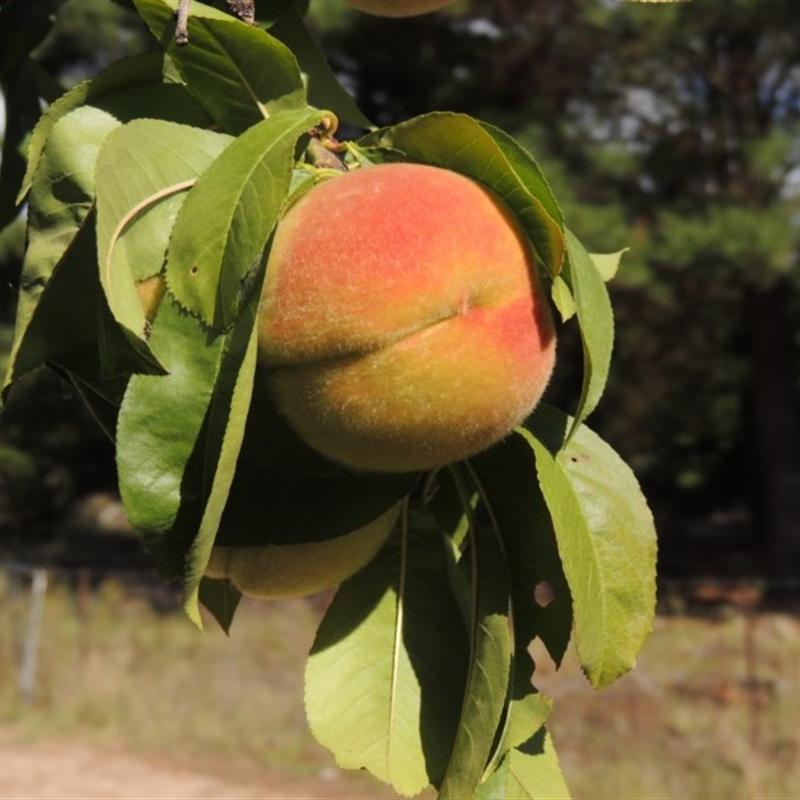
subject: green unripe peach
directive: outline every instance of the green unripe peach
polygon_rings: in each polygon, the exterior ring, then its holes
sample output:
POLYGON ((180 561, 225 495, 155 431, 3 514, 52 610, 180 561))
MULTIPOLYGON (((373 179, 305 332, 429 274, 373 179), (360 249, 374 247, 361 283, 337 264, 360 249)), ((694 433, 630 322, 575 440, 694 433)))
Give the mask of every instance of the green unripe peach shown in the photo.
POLYGON ((283 545, 239 546, 214 546, 206 572, 207 577, 227 579, 244 594, 261 599, 286 599, 306 596, 334 587, 353 575, 371 561, 388 538, 399 515, 400 505, 397 504, 369 523, 348 534, 336 538, 314 542, 283 545))
POLYGON ((448 170, 417 164, 388 164, 361 168, 321 182, 291 207, 277 226, 269 259, 259 318, 259 379, 265 381, 276 407, 303 441, 330 459, 361 469, 391 472, 423 470, 462 460, 496 443, 524 419, 538 403, 553 371, 556 340, 549 305, 537 281, 532 253, 511 212, 494 194, 470 179, 448 170))
POLYGON ((438 10, 454 2, 454 0, 346 0, 352 7, 375 16, 401 18, 421 15, 438 10))

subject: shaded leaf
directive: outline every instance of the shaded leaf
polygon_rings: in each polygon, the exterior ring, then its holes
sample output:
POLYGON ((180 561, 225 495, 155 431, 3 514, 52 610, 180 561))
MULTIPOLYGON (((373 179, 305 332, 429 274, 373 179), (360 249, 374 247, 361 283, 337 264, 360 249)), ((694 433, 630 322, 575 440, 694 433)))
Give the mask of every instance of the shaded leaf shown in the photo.
POLYGON ((282 112, 256 125, 236 139, 203 174, 189 193, 178 214, 171 240, 166 270, 168 287, 181 304, 209 326, 218 330, 225 329, 232 323, 240 308, 246 278, 253 270, 262 253, 288 193, 296 145, 300 136, 319 119, 320 112, 310 109, 282 112))
POLYGON ((472 797, 486 767, 507 700, 511 653, 509 621, 509 589, 505 562, 494 534, 475 526, 472 531, 463 559, 469 559, 472 588, 471 629, 471 647, 467 685, 455 743, 439 795, 441 800, 455 800, 472 797))
MULTIPOLYGON (((223 545, 289 544, 318 541, 346 534, 378 517, 412 490, 417 478, 412 475, 370 474, 346 477, 309 476, 268 469, 240 460, 215 543, 223 545), (268 509, 268 519, 264 520, 264 509, 268 509)), ((263 446, 268 449, 271 442, 265 441, 263 446)))
POLYGON ((442 536, 428 524, 404 524, 372 563, 340 587, 319 628, 306 668, 305 706, 311 729, 318 741, 333 752, 339 765, 345 768, 364 768, 402 794, 413 795, 443 774, 458 721, 465 680, 464 668, 468 661, 468 638, 458 607, 447 585, 447 560, 453 557, 442 536))
POLYGON ((201 583, 199 589, 199 601, 213 616, 225 633, 229 633, 236 610, 241 599, 241 594, 229 581, 222 581, 205 578, 201 583))
POLYGON ((144 342, 126 337, 116 325, 106 303, 100 284, 96 258, 94 214, 89 215, 47 280, 46 291, 38 292, 39 298, 25 319, 24 331, 18 331, 5 379, 4 395, 12 382, 44 364, 55 364, 87 381, 98 381, 131 372, 161 372, 161 367, 150 354, 144 342))
POLYGON ((315 107, 330 110, 341 121, 360 128, 371 128, 372 124, 357 106, 354 100, 347 92, 333 71, 327 59, 317 43, 310 34, 295 3, 288 8, 270 28, 270 33, 276 37, 289 47, 297 59, 301 70, 307 77, 308 102, 315 107))
POLYGON ((656 538, 652 515, 631 470, 614 451, 593 432, 582 425, 567 442, 572 419, 552 407, 541 405, 521 432, 534 452, 541 490, 550 512, 573 603, 575 643, 582 666, 591 683, 599 688, 610 684, 631 668, 652 626, 655 607, 656 538))
POLYGON ((539 485, 535 456, 524 434, 517 431, 494 447, 470 460, 482 499, 503 543, 511 579, 513 619, 517 653, 525 652, 533 638, 540 637, 556 665, 560 664, 568 645, 572 628, 572 603, 569 588, 563 569, 551 516, 539 485), (546 582, 553 592, 555 599, 544 607, 535 600, 535 588, 542 582, 546 582))
MULTIPOLYGON (((257 353, 258 330, 256 324, 261 292, 260 281, 225 340, 221 357, 220 368, 209 408, 204 435, 204 486, 208 488, 202 500, 203 512, 199 528, 185 559, 184 582, 184 611, 199 626, 203 626, 198 607, 200 585, 209 560, 234 476, 244 434, 253 385, 257 353)), ((257 494, 251 505, 255 505, 257 494)))

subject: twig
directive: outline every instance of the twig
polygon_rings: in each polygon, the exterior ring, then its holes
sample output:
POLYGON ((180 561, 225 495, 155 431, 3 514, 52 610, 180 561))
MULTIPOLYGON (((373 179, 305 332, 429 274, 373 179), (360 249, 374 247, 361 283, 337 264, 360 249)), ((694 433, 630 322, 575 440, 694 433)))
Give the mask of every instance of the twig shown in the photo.
POLYGON ((188 24, 189 11, 191 0, 179 0, 176 16, 176 21, 175 40, 178 45, 185 45, 189 43, 188 24))

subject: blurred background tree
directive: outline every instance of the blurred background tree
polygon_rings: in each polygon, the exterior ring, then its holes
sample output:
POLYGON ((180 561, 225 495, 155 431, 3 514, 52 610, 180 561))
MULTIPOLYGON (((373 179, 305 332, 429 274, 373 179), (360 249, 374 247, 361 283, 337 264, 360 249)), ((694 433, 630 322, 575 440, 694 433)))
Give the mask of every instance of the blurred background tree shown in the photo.
MULTIPOLYGON (((369 118, 381 126, 432 110, 462 111, 498 124, 526 143, 541 163, 565 209, 569 223, 597 253, 631 247, 611 288, 618 326, 611 386, 590 423, 634 466, 655 509, 661 538, 661 575, 753 573, 795 578, 800 570, 800 284, 797 253, 800 204, 800 4, 792 0, 701 0, 673 5, 591 0, 460 0, 443 12, 406 20, 386 20, 353 11, 340 0, 311 0, 307 20, 340 78, 369 118)), ((37 0, 29 6, 56 11, 55 25, 34 51, 27 79, 44 99, 122 55, 147 48, 147 40, 133 16, 111 0, 37 0)), ((558 378, 550 390, 560 403, 575 395, 581 348, 570 326, 562 338, 558 378)), ((16 284, 21 250, 18 222, 14 239, 7 228, 0 245, 0 262, 4 285, 16 284)), ((102 446, 96 442, 70 469, 103 462, 102 446)), ((31 431, 11 434, 7 424, 0 438, 22 449, 31 431)), ((6 331, 13 311, 13 290, 0 302, 6 331)), ((2 84, 7 100, 20 78, 5 71, 2 84)), ((80 485, 107 478, 113 487, 113 463, 80 485)), ((85 421, 77 410, 71 429, 84 431, 85 421)))

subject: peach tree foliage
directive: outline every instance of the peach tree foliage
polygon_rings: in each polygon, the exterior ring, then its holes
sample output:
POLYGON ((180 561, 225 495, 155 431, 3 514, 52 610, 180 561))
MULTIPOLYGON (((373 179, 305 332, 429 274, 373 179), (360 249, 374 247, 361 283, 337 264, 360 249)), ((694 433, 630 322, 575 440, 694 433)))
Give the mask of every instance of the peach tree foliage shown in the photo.
POLYGON ((6 397, 20 378, 44 365, 72 383, 116 445, 120 492, 130 521, 166 579, 182 581, 186 614, 201 627, 201 604, 228 630, 240 595, 228 583, 204 577, 212 547, 322 541, 344 535, 402 502, 401 522, 375 560, 341 586, 320 624, 306 667, 306 711, 312 732, 344 768, 364 768, 406 796, 434 785, 442 798, 568 797, 546 722, 551 702, 537 691, 529 643, 538 636, 558 665, 571 637, 591 685, 606 687, 631 668, 653 622, 655 588, 655 535, 651 515, 631 470, 584 422, 603 394, 611 357, 614 321, 604 281, 612 278, 620 255, 590 255, 569 227, 535 159, 502 130, 465 115, 434 112, 385 129, 374 129, 338 85, 290 0, 277 4, 283 13, 255 28, 202 3, 192 2, 187 46, 175 43, 175 2, 134 0, 134 5, 162 50, 118 62, 53 101, 34 130, 18 200, 28 202, 28 236, 15 335, 3 392, 6 397), (317 170, 332 168, 321 151, 338 117, 366 133, 339 146, 337 156, 347 167, 401 161, 441 166, 476 180, 499 195, 513 212, 528 239, 562 325, 578 325, 583 346, 583 386, 573 408, 562 410, 544 404, 502 443, 475 457, 429 473, 372 474, 334 465, 307 449, 263 402, 256 381, 256 322, 271 234, 288 199, 309 188, 317 170), (166 280, 166 296, 153 317, 146 317, 135 285, 158 274, 166 280), (544 607, 534 597, 539 583, 551 586, 556 599, 544 607))

